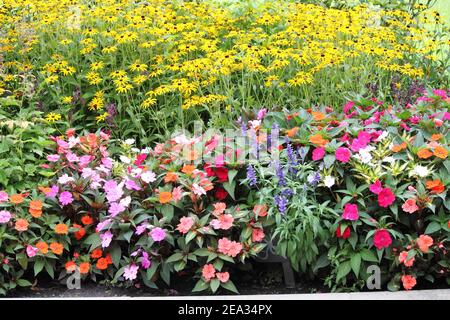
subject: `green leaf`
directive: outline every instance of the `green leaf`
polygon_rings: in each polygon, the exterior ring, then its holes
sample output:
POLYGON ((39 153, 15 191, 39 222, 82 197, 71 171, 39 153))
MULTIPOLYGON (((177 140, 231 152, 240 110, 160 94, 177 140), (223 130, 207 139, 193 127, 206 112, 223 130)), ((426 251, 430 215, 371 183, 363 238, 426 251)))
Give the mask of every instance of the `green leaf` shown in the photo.
POLYGON ((192 240, 195 238, 196 234, 194 231, 189 231, 187 235, 186 236, 186 244, 187 244, 192 240))
POLYGON ((355 275, 358 277, 359 275, 361 263, 361 255, 357 253, 354 253, 351 258, 350 263, 351 263, 351 267, 355 275))
POLYGON ((98 233, 93 233, 84 240, 83 244, 89 245, 91 246, 90 251, 91 251, 96 248, 100 246, 101 246, 101 241, 100 237, 98 233))
POLYGON ((231 280, 227 281, 226 283, 222 283, 221 286, 224 288, 237 294, 239 294, 238 290, 237 289, 231 280))
POLYGON ((360 251, 360 255, 362 259, 363 260, 369 262, 378 262, 378 260, 375 254, 369 249, 364 249, 360 251))
POLYGON ((117 245, 112 246, 111 250, 108 252, 110 252, 113 263, 116 268, 118 267, 120 262, 122 251, 119 245, 115 244, 117 245))
POLYGON ((19 264, 22 268, 22 269, 26 270, 28 265, 28 259, 25 254, 20 254, 16 256, 16 258, 19 264))
POLYGON ((196 283, 196 284, 192 291, 192 292, 196 292, 203 291, 209 288, 208 284, 206 283, 201 279, 196 283))
POLYGON ((441 226, 438 222, 432 221, 427 227, 425 231, 425 234, 431 234, 440 230, 441 230, 441 226))
POLYGON ((349 260, 346 261, 340 264, 337 270, 336 282, 337 281, 338 281, 348 275, 348 274, 351 270, 351 265, 349 260))
POLYGON ((32 282, 27 281, 29 280, 22 279, 18 279, 17 281, 17 285, 19 285, 21 287, 25 287, 33 285, 30 283, 32 282))
POLYGON ((232 198, 234 201, 235 199, 235 194, 234 196, 235 190, 235 183, 225 182, 224 184, 223 182, 223 187, 229 194, 232 198))
POLYGON ((217 279, 212 279, 210 282, 210 286, 213 293, 215 293, 219 287, 220 285, 220 281, 217 279))
POLYGON ((170 263, 181 260, 184 257, 183 254, 179 253, 175 253, 166 260, 166 263, 170 263))
POLYGON ((42 270, 44 268, 45 260, 42 258, 37 258, 37 259, 34 264, 34 274, 35 276, 39 274, 42 270))

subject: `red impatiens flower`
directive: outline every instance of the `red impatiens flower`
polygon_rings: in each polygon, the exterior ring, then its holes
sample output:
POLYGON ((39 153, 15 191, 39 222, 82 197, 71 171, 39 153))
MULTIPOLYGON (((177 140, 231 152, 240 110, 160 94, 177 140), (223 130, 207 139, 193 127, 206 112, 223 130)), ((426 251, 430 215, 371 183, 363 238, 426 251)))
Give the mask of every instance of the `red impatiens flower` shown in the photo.
POLYGON ((343 233, 341 233, 341 224, 339 224, 338 228, 336 230, 336 236, 337 238, 341 238, 346 239, 350 237, 351 231, 349 226, 346 227, 343 233))
POLYGON ((378 202, 381 207, 385 207, 385 208, 392 204, 395 200, 395 196, 391 190, 390 188, 383 188, 378 194, 378 202))
POLYGON ((215 192, 215 198, 220 201, 224 200, 228 195, 227 191, 225 189, 221 188, 217 188, 215 192))
POLYGON ((380 229, 376 231, 374 235, 373 242, 375 246, 378 250, 380 250, 384 248, 388 248, 391 244, 392 243, 392 239, 388 231, 384 229, 380 229))

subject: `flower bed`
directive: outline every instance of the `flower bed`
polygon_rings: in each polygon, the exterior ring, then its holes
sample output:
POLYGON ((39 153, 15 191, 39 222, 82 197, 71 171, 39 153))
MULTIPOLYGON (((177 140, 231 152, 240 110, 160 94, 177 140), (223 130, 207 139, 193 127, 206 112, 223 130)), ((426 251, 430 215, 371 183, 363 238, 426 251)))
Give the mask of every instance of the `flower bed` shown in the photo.
POLYGON ((61 281, 77 271, 84 281, 99 281, 117 285, 142 283, 150 288, 169 284, 174 273, 197 278, 193 291, 217 292, 220 288, 237 292, 232 276, 234 265, 248 263, 265 247, 264 240, 275 239, 278 254, 289 258, 293 267, 302 274, 320 278, 333 290, 363 289, 370 275, 370 267, 379 267, 381 275, 381 284, 391 290, 412 289, 418 281, 449 280, 449 264, 450 200, 447 194, 450 166, 448 158, 449 142, 450 99, 446 90, 433 90, 418 98, 413 105, 394 107, 376 99, 362 99, 346 102, 342 113, 328 108, 281 112, 261 110, 253 117, 241 120, 240 136, 231 138, 219 132, 208 132, 193 136, 179 134, 151 148, 135 148, 133 140, 115 141, 106 132, 79 134, 70 129, 62 136, 52 137, 55 152, 47 155, 43 167, 54 179, 34 190, 24 193, 0 193, 0 238, 1 254, 0 293, 4 294, 17 286, 30 286, 42 271, 61 281))

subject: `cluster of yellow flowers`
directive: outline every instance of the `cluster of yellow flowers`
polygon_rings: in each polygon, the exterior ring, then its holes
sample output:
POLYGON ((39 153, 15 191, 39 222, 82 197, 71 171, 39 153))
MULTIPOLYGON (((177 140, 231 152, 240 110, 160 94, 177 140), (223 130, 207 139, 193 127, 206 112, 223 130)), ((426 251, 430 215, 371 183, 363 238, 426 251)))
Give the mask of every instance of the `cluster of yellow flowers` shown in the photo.
MULTIPOLYGON (((71 104, 73 91, 80 87, 83 93, 90 92, 86 108, 97 113, 97 122, 105 118, 105 105, 110 102, 127 103, 147 108, 163 103, 166 96, 179 96, 177 107, 189 108, 195 106, 216 103, 224 105, 233 87, 240 85, 262 87, 268 95, 274 89, 308 86, 316 82, 323 69, 339 68, 345 64, 358 67, 366 65, 371 72, 397 72, 409 77, 422 77, 425 71, 409 59, 412 54, 420 54, 425 59, 436 59, 435 50, 443 44, 441 40, 431 39, 428 31, 418 26, 417 21, 403 11, 371 10, 364 5, 350 9, 329 9, 316 5, 276 1, 269 1, 258 10, 245 7, 239 12, 209 3, 155 0, 142 1, 126 0, 4 0, 0 15, 1 26, 0 39, 0 96, 5 90, 20 91, 17 87, 18 75, 34 73, 44 85, 45 94, 58 96, 54 101, 71 104)), ((437 15, 420 17, 427 23, 440 23, 437 15)), ((50 111, 55 111, 60 106, 56 105, 50 111)))

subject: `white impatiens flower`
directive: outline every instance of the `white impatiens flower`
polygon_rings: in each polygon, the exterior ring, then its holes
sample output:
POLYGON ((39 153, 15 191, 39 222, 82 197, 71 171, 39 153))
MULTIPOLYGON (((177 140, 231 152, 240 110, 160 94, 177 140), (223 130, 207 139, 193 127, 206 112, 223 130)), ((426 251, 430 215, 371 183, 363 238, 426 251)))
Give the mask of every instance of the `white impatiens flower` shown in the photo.
POLYGON ((363 163, 366 164, 370 163, 371 159, 372 161, 372 154, 371 156, 370 152, 376 149, 374 147, 369 145, 364 148, 361 148, 358 153, 353 156, 363 163))
POLYGON ((141 177, 142 181, 147 182, 145 183, 150 183, 155 181, 156 179, 156 174, 154 172, 150 171, 147 171, 143 173, 142 172, 141 177))
POLYGON ((127 139, 123 142, 125 142, 125 144, 129 145, 133 145, 135 143, 135 139, 127 139))
POLYGON ((383 140, 389 135, 388 131, 383 131, 377 139, 375 139, 375 142, 378 142, 383 140))
POLYGON ((388 157, 383 158, 382 162, 386 162, 392 165, 393 164, 394 164, 396 160, 392 157, 390 156, 386 156, 388 157))
POLYGON ((423 178, 429 175, 430 174, 430 170, 426 167, 418 165, 416 165, 413 170, 412 170, 410 174, 415 176, 419 176, 419 177, 423 178))
POLYGON ((335 183, 335 178, 331 176, 325 176, 324 179, 324 183, 326 187, 331 188, 335 183))
POLYGON ((127 157, 123 155, 122 155, 119 157, 121 162, 128 164, 132 163, 131 162, 130 158, 127 157))

